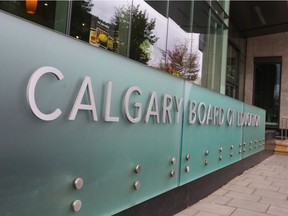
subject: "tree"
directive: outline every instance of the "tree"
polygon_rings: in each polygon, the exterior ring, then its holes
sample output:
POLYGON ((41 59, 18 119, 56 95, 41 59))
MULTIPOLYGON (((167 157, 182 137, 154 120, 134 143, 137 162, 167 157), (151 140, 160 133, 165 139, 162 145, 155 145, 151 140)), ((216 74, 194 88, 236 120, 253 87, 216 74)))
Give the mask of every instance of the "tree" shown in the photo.
POLYGON ((158 39, 153 33, 155 26, 155 19, 149 19, 146 10, 141 11, 139 7, 141 5, 133 6, 128 5, 117 8, 114 16, 111 21, 114 26, 114 51, 119 53, 124 54, 127 48, 129 42, 129 56, 130 58, 145 64, 150 60, 150 54, 149 47, 155 43, 158 39), (128 41, 129 27, 130 29, 130 41, 128 41))
POLYGON ((176 43, 174 46, 173 50, 166 50, 168 51, 161 50, 162 56, 162 60, 159 65, 159 68, 175 76, 191 81, 195 81, 198 77, 199 67, 198 58, 197 54, 190 52, 189 51, 188 47, 188 42, 186 39, 184 42, 176 43))
POLYGON ((74 37, 80 37, 78 38, 87 42, 89 41, 89 37, 91 21, 91 15, 90 13, 93 6, 92 0, 86 0, 82 1, 73 1, 72 7, 73 7, 72 13, 71 26, 70 31, 70 35, 74 37))

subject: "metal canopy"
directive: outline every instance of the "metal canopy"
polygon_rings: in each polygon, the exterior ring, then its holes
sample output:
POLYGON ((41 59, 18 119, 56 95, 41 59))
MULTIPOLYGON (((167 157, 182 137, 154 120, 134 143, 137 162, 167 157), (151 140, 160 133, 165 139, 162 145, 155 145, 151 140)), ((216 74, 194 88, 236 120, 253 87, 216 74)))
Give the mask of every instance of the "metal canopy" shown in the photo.
POLYGON ((251 37, 263 35, 283 32, 288 31, 288 1, 230 1, 230 19, 235 26, 241 31, 243 35, 247 37, 251 37))

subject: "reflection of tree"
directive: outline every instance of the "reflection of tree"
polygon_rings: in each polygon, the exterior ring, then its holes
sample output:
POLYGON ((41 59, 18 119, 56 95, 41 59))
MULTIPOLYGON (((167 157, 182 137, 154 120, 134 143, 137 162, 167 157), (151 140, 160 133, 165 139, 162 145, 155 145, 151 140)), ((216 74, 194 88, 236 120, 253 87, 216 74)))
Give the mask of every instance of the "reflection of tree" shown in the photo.
POLYGON ((155 43, 158 39, 153 33, 155 26, 155 19, 149 19, 146 11, 142 11, 139 9, 139 5, 131 7, 132 6, 128 5, 116 9, 114 16, 111 22, 115 25, 114 38, 114 51, 124 54, 124 53, 127 48, 127 44, 129 43, 129 57, 142 63, 146 64, 150 59, 150 54, 149 47, 155 43), (128 39, 129 28, 131 28, 130 41, 128 39))
POLYGON ((86 0, 82 1, 73 1, 72 8, 73 6, 71 23, 70 34, 71 36, 76 37, 76 35, 80 39, 88 42, 89 40, 90 25, 91 21, 91 16, 90 12, 93 6, 92 0, 86 0))
POLYGON ((162 60, 159 65, 159 68, 175 76, 184 78, 185 79, 191 81, 193 81, 197 79, 199 70, 199 66, 197 54, 193 53, 191 53, 188 45, 188 41, 187 40, 185 41, 174 45, 174 46, 173 50, 166 50, 168 51, 161 50, 162 56, 162 60))

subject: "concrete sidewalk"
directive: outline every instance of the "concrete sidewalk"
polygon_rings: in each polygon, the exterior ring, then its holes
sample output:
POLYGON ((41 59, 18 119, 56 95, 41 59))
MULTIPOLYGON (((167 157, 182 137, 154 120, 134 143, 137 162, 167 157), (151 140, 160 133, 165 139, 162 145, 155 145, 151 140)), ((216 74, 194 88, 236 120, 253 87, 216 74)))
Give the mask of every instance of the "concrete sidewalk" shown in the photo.
POLYGON ((235 178, 219 189, 204 199, 174 216, 263 216, 267 215, 274 216, 288 216, 288 156, 273 155, 254 167, 246 171, 241 175, 235 178))

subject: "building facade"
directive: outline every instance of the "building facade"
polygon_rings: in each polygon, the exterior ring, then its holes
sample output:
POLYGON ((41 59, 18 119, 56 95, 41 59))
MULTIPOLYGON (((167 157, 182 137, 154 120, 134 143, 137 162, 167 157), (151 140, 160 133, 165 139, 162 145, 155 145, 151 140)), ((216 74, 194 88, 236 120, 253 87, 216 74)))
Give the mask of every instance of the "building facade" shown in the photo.
POLYGON ((80 215, 172 215, 198 200, 246 169, 266 157, 265 146, 265 128, 279 130, 281 120, 286 114, 286 105, 285 33, 247 36, 239 26, 241 22, 233 18, 239 5, 229 1, 177 1, 169 0, 155 1, 131 0, 101 1, 97 0, 73 1, 47 1, 28 0, 24 1, 0 1, 0 27, 5 30, 0 33, 1 71, 0 97, 4 101, 0 116, 3 135, 1 143, 0 164, 9 164, 1 168, 4 178, 0 181, 5 189, 0 197, 4 204, 0 209, 7 215, 39 215, 68 215, 76 213, 80 215))

